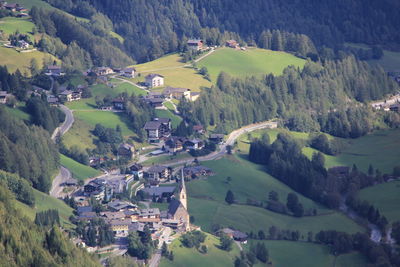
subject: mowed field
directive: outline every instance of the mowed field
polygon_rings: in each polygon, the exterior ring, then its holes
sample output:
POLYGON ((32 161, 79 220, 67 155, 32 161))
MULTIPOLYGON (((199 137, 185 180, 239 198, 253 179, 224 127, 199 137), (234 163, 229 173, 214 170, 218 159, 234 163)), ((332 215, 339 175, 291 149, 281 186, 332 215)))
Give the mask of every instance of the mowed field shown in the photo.
POLYGON ((27 34, 32 37, 31 33, 33 28, 35 27, 34 23, 31 22, 30 19, 26 18, 6 17, 3 17, 5 18, 0 19, 0 30, 9 35, 14 33, 18 31, 22 34, 27 34))
MULTIPOLYGON (((338 256, 335 261, 335 256, 329 253, 329 247, 317 244, 300 242, 284 241, 260 241, 250 241, 248 245, 246 245, 247 249, 251 244, 255 244, 258 242, 263 242, 267 247, 269 254, 269 258, 274 267, 285 267, 289 266, 304 267, 329 267, 333 266, 340 267, 346 267, 350 266, 355 267, 363 267, 367 265, 367 261, 360 253, 351 253, 338 256)), ((266 266, 259 262, 255 266, 266 266)))
POLYGON ((220 266, 233 266, 233 263, 236 257, 239 256, 239 250, 236 244, 233 244, 233 249, 229 253, 216 247, 219 245, 219 239, 214 236, 207 234, 206 240, 203 244, 207 246, 208 252, 205 254, 199 253, 195 247, 190 249, 183 246, 180 241, 179 238, 174 240, 168 247, 169 250, 173 251, 174 257, 174 261, 171 261, 163 257, 160 263, 160 267, 189 267, 220 266))
POLYGON ((215 50, 215 52, 198 62, 197 64, 199 68, 203 66, 207 68, 213 81, 215 81, 220 72, 223 71, 235 76, 242 77, 255 75, 256 76, 271 73, 275 75, 280 75, 287 66, 292 65, 302 68, 306 61, 285 52, 281 52, 262 49, 249 49, 245 51, 228 48, 223 48, 215 50))
POLYGON ((88 166, 82 164, 64 155, 60 154, 60 164, 70 170, 74 178, 78 179, 79 180, 84 180, 88 178, 94 177, 100 174, 101 174, 101 172, 95 169, 88 166))
POLYGON ((43 59, 46 57, 50 57, 54 60, 55 58, 49 54, 38 51, 36 51, 25 53, 20 53, 16 51, 16 50, 12 48, 0 47, 0 53, 1 65, 6 65, 10 72, 15 72, 18 68, 22 73, 26 72, 30 73, 28 68, 30 64, 31 59, 35 58, 41 67, 43 67, 43 59))
POLYGON ((299 196, 300 201, 305 207, 305 209, 313 208, 317 208, 319 215, 299 218, 275 213, 263 208, 244 205, 227 205, 224 200, 227 190, 230 189, 234 194, 236 200, 240 203, 245 202, 247 198, 258 200, 266 200, 268 196, 269 191, 274 190, 278 192, 280 201, 286 204, 286 199, 288 192, 294 192, 286 186, 264 172, 258 166, 237 157, 232 160, 224 158, 216 161, 206 162, 203 164, 213 169, 218 175, 209 177, 205 180, 197 180, 187 183, 189 199, 189 213, 195 217, 195 224, 201 226, 203 230, 210 232, 213 224, 219 224, 223 226, 231 226, 246 232, 262 230, 266 232, 272 226, 276 226, 283 229, 299 230, 302 234, 306 236, 307 232, 311 231, 315 233, 321 230, 327 230, 332 229, 354 233, 358 231, 362 232, 365 230, 343 215, 320 206, 303 196, 299 196), (227 182, 227 177, 231 177, 231 181, 227 182))
POLYGON ((200 91, 201 87, 210 87, 212 83, 203 78, 203 76, 197 73, 197 71, 190 67, 185 67, 185 63, 181 62, 181 57, 177 54, 171 54, 173 55, 168 55, 153 61, 142 64, 136 65, 134 66, 140 74, 140 77, 133 79, 136 82, 140 82, 144 81, 145 76, 151 73, 156 73, 165 76, 165 86, 179 87, 184 88, 188 88, 194 91, 200 91))

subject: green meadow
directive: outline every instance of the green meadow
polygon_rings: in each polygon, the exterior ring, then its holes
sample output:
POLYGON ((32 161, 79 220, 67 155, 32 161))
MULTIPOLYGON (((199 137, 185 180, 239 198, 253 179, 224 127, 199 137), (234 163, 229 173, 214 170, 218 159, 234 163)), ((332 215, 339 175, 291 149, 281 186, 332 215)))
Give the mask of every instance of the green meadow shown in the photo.
MULTIPOLYGON (((334 255, 330 254, 329 247, 317 244, 311 243, 300 242, 268 240, 269 241, 262 241, 267 247, 269 254, 269 259, 272 263, 274 267, 285 267, 289 266, 304 267, 329 267, 333 266, 340 267, 346 267, 350 266, 355 267, 362 267, 367 265, 367 260, 360 254, 355 252, 347 254, 340 255, 335 259, 334 255)), ((250 241, 246 247, 248 248, 251 244, 255 244, 260 241, 250 241)), ((255 266, 266 266, 259 262, 255 266)))
POLYGON ((176 115, 168 109, 166 110, 160 109, 156 109, 155 111, 155 115, 160 118, 170 118, 172 122, 172 128, 177 128, 180 123, 181 123, 182 119, 180 116, 176 115))
POLYGON ((18 31, 22 34, 28 34, 32 37, 31 33, 33 28, 35 27, 34 23, 32 23, 29 19, 25 18, 7 17, 0 19, 0 30, 9 35, 14 33, 18 31))
POLYGON ((75 118, 73 125, 70 129, 63 137, 63 141, 65 145, 69 148, 74 145, 75 145, 84 150, 85 149, 93 149, 96 147, 94 142, 98 138, 92 134, 94 127, 79 119, 80 118, 75 118))
POLYGON ((315 233, 321 230, 333 229, 353 233, 359 231, 363 233, 364 229, 340 213, 329 210, 304 197, 299 195, 300 202, 304 205, 306 210, 316 208, 318 212, 318 216, 307 216, 300 218, 284 215, 272 212, 263 208, 244 205, 247 198, 255 200, 264 201, 267 199, 269 191, 273 190, 278 192, 280 201, 286 204, 286 198, 288 193, 293 191, 285 185, 267 174, 258 166, 238 157, 234 157, 230 159, 224 158, 219 160, 201 163, 209 167, 217 174, 204 179, 191 181, 187 184, 189 199, 189 211, 195 218, 195 224, 201 226, 204 231, 211 231, 213 224, 219 224, 225 226, 230 226, 246 232, 263 230, 267 233, 270 226, 276 226, 282 229, 298 230, 305 236, 309 230, 315 233), (224 200, 228 188, 233 192, 237 201, 244 204, 227 205, 224 200), (226 178, 231 176, 231 180, 226 178))
POLYGON ((174 262, 162 257, 159 267, 185 267, 189 266, 193 267, 214 266, 233 266, 233 263, 236 257, 239 256, 239 251, 238 247, 234 243, 233 248, 229 253, 216 247, 219 245, 219 239, 216 237, 208 234, 204 243, 208 248, 208 252, 205 254, 200 253, 196 248, 187 248, 183 246, 178 238, 171 243, 168 248, 169 250, 173 251, 174 257, 174 262))
POLYGON ((280 75, 287 66, 292 65, 301 68, 303 67, 306 61, 296 57, 288 53, 261 49, 249 49, 245 51, 228 48, 220 48, 211 54, 197 63, 198 67, 206 67, 214 81, 220 72, 224 71, 234 76, 243 77, 247 76, 260 75, 271 73, 275 75, 280 75))
POLYGON ((82 164, 64 155, 60 154, 60 164, 70 170, 74 178, 78 179, 79 180, 84 180, 88 178, 94 177, 99 175, 101 172, 95 169, 88 166, 82 164))

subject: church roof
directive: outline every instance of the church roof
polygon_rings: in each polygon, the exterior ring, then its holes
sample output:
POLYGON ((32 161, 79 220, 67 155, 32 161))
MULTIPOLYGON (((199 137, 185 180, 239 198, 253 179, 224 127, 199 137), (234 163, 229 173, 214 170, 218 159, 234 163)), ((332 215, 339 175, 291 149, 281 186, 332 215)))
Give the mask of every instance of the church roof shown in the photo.
POLYGON ((168 214, 173 215, 175 215, 176 212, 181 205, 183 207, 182 203, 178 200, 174 198, 172 199, 171 200, 169 204, 168 210, 168 214))

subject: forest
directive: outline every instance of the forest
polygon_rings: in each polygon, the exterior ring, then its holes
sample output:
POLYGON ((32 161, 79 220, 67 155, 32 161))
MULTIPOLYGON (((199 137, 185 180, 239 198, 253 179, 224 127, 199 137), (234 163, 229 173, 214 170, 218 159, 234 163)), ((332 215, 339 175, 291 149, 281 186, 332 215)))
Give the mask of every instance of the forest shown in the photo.
MULTIPOLYGON (((328 60, 324 62, 316 62, 308 61, 302 71, 293 67, 288 67, 281 76, 274 76, 270 74, 262 78, 253 77, 245 78, 235 78, 223 72, 219 75, 216 86, 205 89, 199 99, 193 103, 182 100, 177 108, 188 123, 217 126, 215 131, 225 133, 244 125, 276 118, 281 119, 283 125, 292 130, 304 132, 323 131, 339 137, 350 138, 357 138, 373 130, 376 121, 384 120, 382 114, 373 112, 367 105, 360 104, 371 100, 380 99, 385 95, 397 91, 399 86, 388 77, 381 67, 373 67, 364 62, 358 60, 351 55, 341 60, 328 60)), ((387 123, 393 127, 397 127, 398 118, 393 117, 385 118, 387 123)))
MULTIPOLYGON (((170 0, 166 1, 154 0, 145 1, 133 0, 127 0, 119 1, 117 6, 113 0, 92 0, 88 1, 78 0, 46 0, 51 4, 73 14, 90 19, 100 13, 109 18, 115 31, 124 37, 124 50, 138 62, 142 62, 152 60, 164 54, 183 50, 187 38, 204 38, 209 45, 219 44, 218 37, 225 34, 233 38, 251 45, 257 44, 263 47, 267 47, 268 29, 273 36, 279 31, 283 37, 285 31, 296 34, 302 39, 306 38, 304 44, 311 44, 305 36, 309 36, 320 52, 327 46, 336 50, 343 49, 344 42, 366 43, 370 45, 380 45, 390 49, 399 49, 400 37, 398 30, 398 17, 396 12, 400 7, 399 1, 393 0, 378 1, 368 0, 343 0, 332 2, 317 1, 309 0, 305 1, 253 0, 240 1, 228 0, 170 0)), ((279 41, 273 43, 272 48, 286 48, 279 41)), ((310 53, 314 49, 312 45, 308 45, 310 53)), ((305 46, 296 48, 304 51, 305 46)))

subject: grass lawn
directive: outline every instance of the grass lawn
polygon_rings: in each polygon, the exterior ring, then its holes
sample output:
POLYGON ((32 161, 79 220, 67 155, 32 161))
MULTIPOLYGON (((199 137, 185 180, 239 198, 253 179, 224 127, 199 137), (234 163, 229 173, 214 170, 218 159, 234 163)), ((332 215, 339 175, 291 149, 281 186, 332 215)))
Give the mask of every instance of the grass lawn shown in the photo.
POLYGON ((25 121, 29 121, 30 120, 30 116, 29 114, 25 112, 25 106, 23 105, 17 105, 17 107, 13 108, 7 107, 6 105, 6 109, 10 112, 10 114, 20 119, 25 121))
POLYGON ((101 172, 95 169, 88 166, 82 164, 64 155, 60 154, 60 158, 61 164, 62 165, 67 168, 72 172, 73 177, 79 180, 84 180, 88 178, 94 177, 100 174, 101 174, 101 172))
MULTIPOLYGON (((205 198, 224 203, 225 195, 228 189, 234 192, 236 201, 245 204, 248 198, 261 201, 267 201, 269 192, 273 190, 277 192, 281 201, 286 203, 287 194, 294 191, 287 186, 271 176, 263 170, 263 166, 255 164, 241 157, 234 157, 226 158, 202 163, 204 165, 212 169, 216 175, 208 177, 207 179, 195 180, 191 181, 188 185, 190 196, 199 199, 205 198), (227 177, 231 177, 231 181, 227 183, 227 177)), ((305 209, 317 209, 318 213, 330 211, 315 202, 299 194, 299 199, 305 209)))
POLYGON ((35 200, 35 206, 36 207, 32 208, 23 203, 16 201, 16 208, 21 211, 21 213, 25 215, 33 221, 35 217, 36 212, 41 211, 49 210, 50 209, 54 209, 58 210, 63 228, 73 228, 74 226, 68 219, 73 213, 73 209, 67 205, 61 200, 52 197, 35 189, 33 189, 35 200))
POLYGON ((46 8, 51 8, 53 7, 49 4, 41 0, 18 0, 18 3, 25 7, 26 8, 30 9, 31 8, 34 6, 46 8))
POLYGON ((21 34, 28 34, 32 37, 31 33, 33 28, 35 27, 34 23, 32 23, 29 19, 25 18, 7 17, 5 17, 0 19, 0 30, 9 35, 14 33, 18 30, 21 34))
POLYGON ((173 111, 175 110, 173 104, 171 102, 167 101, 163 103, 165 104, 164 105, 168 110, 173 111))
POLYGON ((122 136, 134 136, 135 134, 128 126, 129 120, 126 114, 121 112, 118 113, 107 111, 94 110, 96 111, 74 111, 74 117, 78 118, 86 123, 91 126, 93 131, 96 124, 99 123, 108 128, 113 128, 115 129, 117 125, 120 125, 122 132, 122 136))
POLYGON ((363 267, 368 265, 368 262, 366 258, 361 254, 357 252, 353 252, 353 253, 344 254, 337 257, 336 264, 337 267, 346 267, 350 266, 355 267, 363 267))
POLYGON ((363 189, 358 193, 358 197, 363 200, 366 200, 372 204, 377 208, 378 208, 380 213, 384 215, 390 223, 400 220, 400 211, 398 205, 400 202, 400 181, 393 181, 391 182, 377 185, 363 189))
POLYGON ((179 153, 176 155, 164 155, 151 157, 147 160, 142 163, 143 165, 147 166, 155 164, 160 164, 173 161, 176 161, 180 159, 186 158, 190 158, 192 156, 186 152, 183 153, 179 153))
POLYGON ((94 149, 95 147, 94 140, 98 139, 90 132, 95 128, 83 121, 78 118, 75 118, 73 125, 70 129, 63 137, 63 141, 65 145, 69 148, 74 145, 78 146, 81 150, 88 149, 94 149))
POLYGON ((296 57, 288 53, 261 49, 249 49, 245 51, 230 49, 232 48, 221 48, 197 63, 198 67, 207 67, 208 70, 213 81, 215 81, 220 72, 224 71, 232 75, 241 77, 266 74, 271 73, 275 75, 280 75, 287 66, 292 65, 302 68, 306 61, 296 57))
POLYGON ((177 128, 180 123, 181 123, 182 119, 180 116, 176 115, 172 112, 169 110, 156 109, 155 111, 155 115, 160 118, 170 118, 172 122, 172 128, 177 128))
MULTIPOLYGON (((355 163, 358 168, 366 172, 368 170, 369 164, 372 164, 374 168, 378 168, 383 173, 392 173, 393 167, 400 164, 400 138, 400 129, 390 129, 388 130, 380 130, 356 139, 347 139, 337 138, 343 142, 344 148, 340 154, 336 156, 325 155, 325 164, 327 168, 334 166, 344 165, 351 166, 355 163)), ((308 138, 308 134, 283 130, 284 129, 273 129, 269 130, 263 130, 252 133, 253 138, 260 136, 262 132, 267 132, 270 136, 271 143, 275 140, 278 133, 284 131, 296 138, 304 141, 308 138)), ((239 139, 238 146, 242 153, 248 153, 249 145, 246 134, 239 139)), ((313 152, 317 150, 306 146, 303 150, 304 154, 311 157, 313 152)), ((328 136, 331 139, 336 137, 328 136)))
POLYGON ((114 93, 115 91, 115 95, 126 92, 129 95, 134 94, 138 96, 147 94, 147 92, 143 90, 138 87, 131 84, 127 82, 123 82, 117 81, 119 82, 115 88, 111 89, 114 93))
POLYGON ((135 82, 144 81, 145 76, 151 73, 157 73, 163 75, 165 78, 165 85, 167 86, 187 88, 191 89, 194 91, 199 91, 203 87, 210 87, 212 83, 205 79, 192 68, 188 67, 184 67, 185 63, 180 62, 181 58, 178 54, 171 54, 173 55, 168 55, 153 61, 149 62, 143 64, 135 65, 135 67, 140 74, 140 77, 134 79, 135 82))
POLYGON ((50 57, 54 60, 56 58, 47 53, 44 53, 39 51, 35 51, 27 53, 20 53, 16 51, 16 50, 12 48, 0 47, 0 54, 1 64, 7 66, 10 72, 15 72, 18 68, 23 74, 26 70, 29 74, 28 66, 29 67, 31 59, 35 58, 41 67, 43 66, 43 59, 46 57, 50 57))
POLYGON ((174 261, 169 261, 168 259, 162 258, 160 263, 160 267, 185 267, 189 266, 193 267, 214 266, 232 266, 236 256, 239 256, 239 251, 238 247, 234 243, 232 251, 227 252, 216 247, 219 245, 219 239, 216 237, 208 234, 204 243, 208 248, 208 252, 205 254, 199 253, 195 247, 190 249, 183 246, 178 238, 169 245, 168 249, 173 251, 174 255, 174 261))

